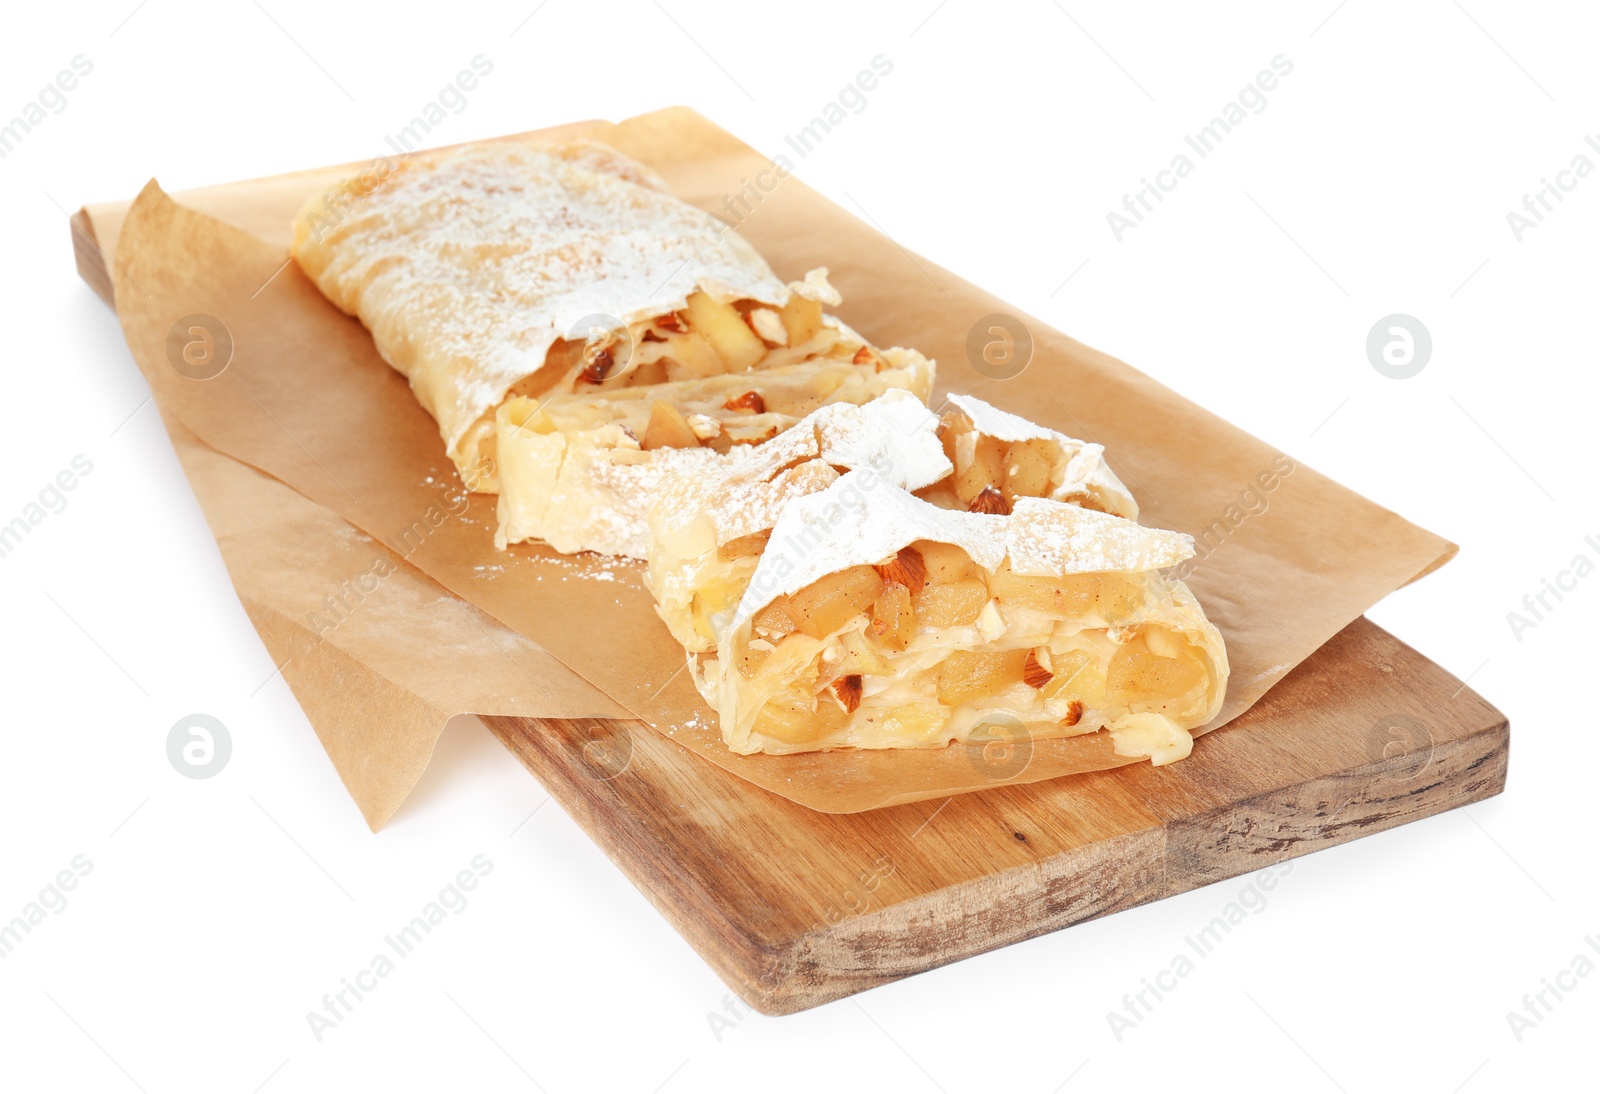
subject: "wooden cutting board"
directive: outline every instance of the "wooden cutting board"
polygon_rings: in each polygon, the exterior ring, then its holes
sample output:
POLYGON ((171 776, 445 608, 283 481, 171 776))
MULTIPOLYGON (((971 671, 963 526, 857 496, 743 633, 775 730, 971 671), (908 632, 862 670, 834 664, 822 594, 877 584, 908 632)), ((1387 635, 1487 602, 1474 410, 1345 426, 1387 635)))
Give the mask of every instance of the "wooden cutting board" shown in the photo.
MULTIPOLYGON (((1262 868, 1273 863, 1493 796, 1505 788, 1509 732, 1505 717, 1448 673, 1363 618, 1357 620, 1305 662, 1232 726, 1199 739, 1191 759, 1160 770, 1144 765, 850 815, 820 814, 754 787, 692 755, 641 723, 485 718, 490 727, 728 984, 764 1014, 790 1013, 1036 935, 1262 868)), ((72 222, 81 276, 109 303, 112 288, 91 216, 80 212, 72 222)))
POLYGON ((725 981, 763 1014, 791 1013, 962 958, 1225 879, 1499 794, 1506 780, 1509 731, 1505 716, 1438 666, 1362 617, 1324 646, 1228 728, 1201 737, 1188 761, 1157 769, 1148 764, 849 815, 821 814, 762 791, 702 761, 640 723, 483 719, 725 981))

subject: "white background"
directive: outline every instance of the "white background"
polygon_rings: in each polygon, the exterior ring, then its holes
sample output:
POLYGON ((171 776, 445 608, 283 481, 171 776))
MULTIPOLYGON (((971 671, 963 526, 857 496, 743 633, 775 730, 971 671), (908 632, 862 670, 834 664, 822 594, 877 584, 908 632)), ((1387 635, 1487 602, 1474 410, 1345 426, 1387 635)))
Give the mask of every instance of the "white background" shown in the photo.
POLYGON ((1600 975, 1589 977, 1519 1042, 1506 1018, 1600 933, 1600 891, 1592 873, 1597 577, 1588 577, 1519 642, 1506 615, 1600 536, 1594 479, 1598 177, 1586 178, 1519 243, 1505 215, 1581 152, 1600 123, 1593 8, 1489 0, 1205 5, 1064 2, 618 3, 383 4, 366 11, 305 0, 15 5, 0 46, 0 119, 19 109, 78 53, 95 69, 0 165, 0 312, 8 358, 0 522, 11 519, 78 453, 94 470, 0 567, 7 714, 0 772, 0 920, 15 914, 80 853, 94 864, 69 899, 0 963, 0 1085, 9 1089, 200 1091, 402 1089, 687 1091, 1203 1089, 1481 1091, 1591 1085, 1600 975), (1161 380, 1309 464, 1462 545, 1460 558, 1370 614, 1506 710, 1515 740, 1505 796, 1297 861, 1268 903, 1120 1042, 1105 1018, 1247 885, 1244 878, 1136 909, 781 1020, 752 1015, 714 1032, 727 990, 555 804, 519 766, 479 725, 453 725, 416 796, 379 836, 369 834, 244 615, 155 413, 112 314, 75 276, 65 211, 131 195, 153 174, 170 190, 369 156, 478 53, 496 67, 434 136, 444 143, 685 102, 771 155, 880 53, 894 70, 797 171, 846 207, 845 191, 904 245, 1161 380), (304 1017, 477 853, 494 863, 469 904, 318 1044, 304 1017), (1294 72, 1146 221, 1117 242, 1105 217, 1279 53, 1294 72), (223 719, 236 751, 217 778, 182 779, 164 755, 168 727, 193 710, 223 719), (1380 377, 1363 350, 1374 321, 1400 311, 1426 322, 1435 352, 1414 380, 1380 377))

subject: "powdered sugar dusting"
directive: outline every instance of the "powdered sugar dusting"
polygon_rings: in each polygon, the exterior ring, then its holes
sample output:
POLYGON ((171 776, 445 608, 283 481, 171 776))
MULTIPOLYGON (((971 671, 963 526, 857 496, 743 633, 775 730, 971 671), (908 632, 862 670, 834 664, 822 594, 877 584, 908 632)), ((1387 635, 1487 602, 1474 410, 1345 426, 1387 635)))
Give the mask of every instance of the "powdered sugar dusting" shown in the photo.
POLYGON ((732 626, 738 627, 778 596, 790 594, 827 575, 855 565, 880 563, 911 542, 924 539, 958 545, 979 565, 992 572, 1009 556, 1015 573, 1042 576, 1106 571, 1129 572, 1159 569, 1193 556, 1193 540, 1185 534, 1148 528, 1127 519, 1047 499, 1017 498, 1011 516, 980 514, 940 508, 876 478, 871 471, 851 471, 822 491, 790 502, 776 522, 767 546, 736 611, 732 626))
POLYGON ((1088 495, 1109 512, 1130 519, 1138 518, 1138 503, 1107 463, 1103 446, 1073 438, 1003 410, 973 396, 951 393, 948 401, 964 413, 978 432, 1008 443, 1041 440, 1053 443, 1066 459, 1061 481, 1051 490, 1050 497, 1057 500, 1068 500, 1088 495))
POLYGON ((791 293, 749 243, 708 214, 672 197, 655 173, 606 147, 586 140, 561 144, 501 141, 412 156, 362 199, 329 192, 348 206, 341 220, 314 239, 311 225, 328 216, 328 204, 320 193, 302 212, 294 251, 299 263, 332 301, 367 324, 384 359, 409 378, 420 402, 435 416, 452 456, 467 429, 503 398, 512 384, 543 367, 549 347, 583 317, 604 313, 631 324, 683 307, 689 294, 702 287, 723 299, 744 298, 782 306, 791 293))
POLYGON ((921 489, 949 475, 953 470, 936 433, 937 421, 915 394, 896 388, 863 405, 836 403, 818 409, 778 436, 743 453, 744 458, 691 477, 681 476, 667 483, 662 500, 651 514, 659 530, 705 517, 715 528, 717 545, 772 528, 789 501, 823 490, 840 477, 836 467, 873 470, 878 478, 910 490, 921 489))

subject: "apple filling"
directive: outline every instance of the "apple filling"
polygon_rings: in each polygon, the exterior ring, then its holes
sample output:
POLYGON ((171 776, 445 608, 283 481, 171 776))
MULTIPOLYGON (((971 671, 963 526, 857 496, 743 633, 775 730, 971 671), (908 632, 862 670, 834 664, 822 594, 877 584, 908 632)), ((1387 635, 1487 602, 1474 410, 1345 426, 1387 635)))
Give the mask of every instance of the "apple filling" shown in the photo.
POLYGON ((1009 514, 1017 497, 1048 498, 1131 519, 1138 519, 1137 503, 1107 465, 1102 446, 1082 442, 1011 416, 973 398, 952 397, 951 406, 940 414, 937 432, 955 472, 947 479, 917 493, 921 498, 943 507, 992 514, 1009 514))
MULTIPOLYGON (((1101 449, 1023 422, 1031 436, 1009 441, 980 429, 963 409, 955 408, 940 414, 934 433, 953 471, 927 487, 913 490, 918 497, 941 507, 1008 516, 1017 498, 1046 498, 1131 519, 1137 512, 1136 503, 1104 465, 1101 449)), ((686 650, 701 652, 714 648, 718 632, 732 614, 759 561, 761 536, 748 536, 713 551, 701 544, 689 552, 665 536, 650 546, 650 584, 657 597, 658 611, 686 650)), ((964 396, 962 403, 986 415, 1001 416, 992 406, 964 396)), ((819 475, 810 478, 811 487, 819 491, 831 484, 831 477, 819 475)))
MULTIPOLYGON (((733 376, 812 362, 846 363, 875 372, 891 367, 888 357, 824 314, 820 301, 794 292, 781 308, 749 300, 721 301, 698 290, 688 296, 684 307, 623 329, 595 328, 588 337, 557 340, 548 352, 546 367, 511 386, 506 401, 529 398, 540 401, 582 399, 645 388, 733 376)), ((462 450, 475 457, 464 462, 479 469, 468 488, 482 492, 499 491, 496 411, 489 411, 463 437, 462 450)), ((651 439, 655 447, 744 443, 760 434, 740 430, 743 441, 696 434, 682 421, 692 410, 673 402, 671 390, 663 390, 658 398, 666 405, 651 439)), ((762 414, 762 398, 758 392, 739 410, 762 414)), ((708 407, 695 407, 693 412, 708 413, 708 407)))
MULTIPOLYGON (((831 748, 941 747, 950 742, 982 737, 986 727, 1021 725, 1032 739, 1110 731, 1118 752, 1168 763, 1188 756, 1194 730, 1215 716, 1226 671, 1219 645, 1187 590, 1155 571, 1038 576, 1013 573, 1008 562, 989 572, 954 545, 922 539, 879 564, 848 567, 767 604, 723 641, 717 658, 702 664, 706 691, 717 698, 728 743, 737 752, 789 753, 831 748)), ((738 600, 733 590, 707 585, 708 604, 738 600)))
POLYGON ((648 541, 646 512, 663 480, 671 473, 707 469, 717 457, 772 438, 817 408, 838 402, 865 404, 893 389, 906 390, 925 402, 933 382, 933 364, 913 350, 894 348, 874 355, 870 365, 831 356, 751 371, 645 385, 622 386, 536 398, 516 396, 499 405, 496 416, 499 487, 499 545, 541 538, 565 553, 584 549, 644 558, 648 541))

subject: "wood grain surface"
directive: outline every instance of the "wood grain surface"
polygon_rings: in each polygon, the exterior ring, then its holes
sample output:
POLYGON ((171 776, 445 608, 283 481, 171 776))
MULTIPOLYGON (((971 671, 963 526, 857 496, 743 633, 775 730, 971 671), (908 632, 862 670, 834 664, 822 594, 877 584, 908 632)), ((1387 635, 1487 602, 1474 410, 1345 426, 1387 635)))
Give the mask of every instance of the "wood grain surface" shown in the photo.
POLYGON ((1501 714, 1447 672, 1362 618, 1307 660, 1234 725, 1200 739, 1190 760, 1159 769, 1144 765, 850 815, 815 813, 715 769, 640 723, 485 718, 491 728, 727 983, 763 1014, 790 1013, 947 963, 1490 797, 1504 789, 1509 727, 1501 714))

